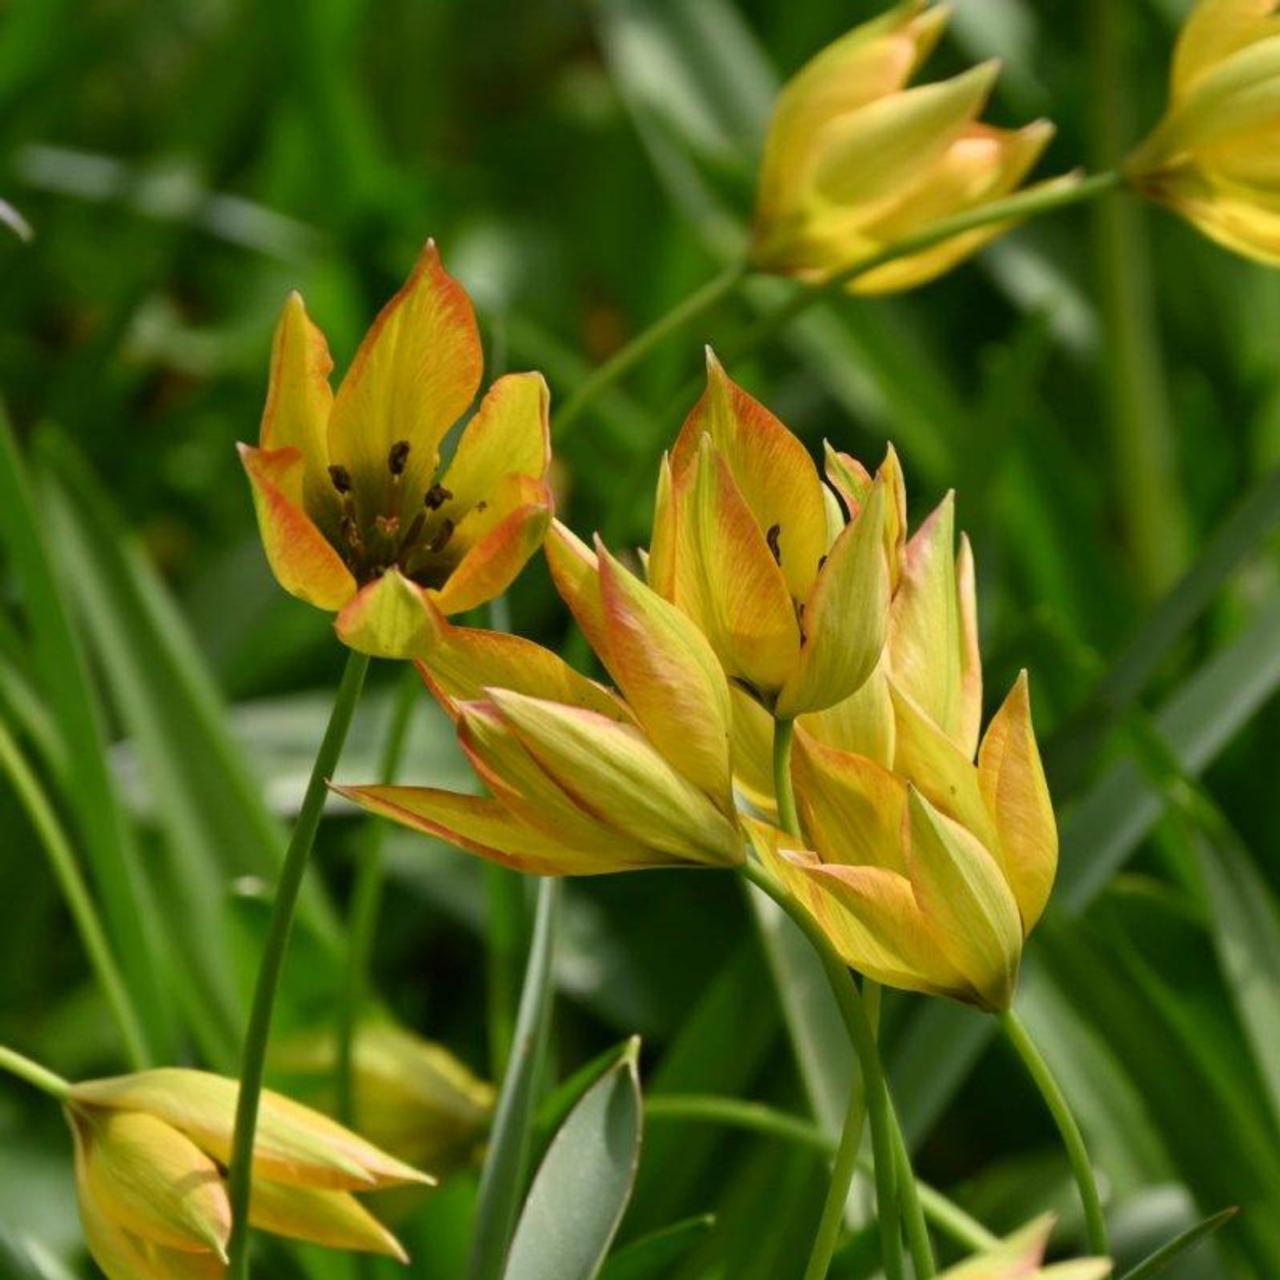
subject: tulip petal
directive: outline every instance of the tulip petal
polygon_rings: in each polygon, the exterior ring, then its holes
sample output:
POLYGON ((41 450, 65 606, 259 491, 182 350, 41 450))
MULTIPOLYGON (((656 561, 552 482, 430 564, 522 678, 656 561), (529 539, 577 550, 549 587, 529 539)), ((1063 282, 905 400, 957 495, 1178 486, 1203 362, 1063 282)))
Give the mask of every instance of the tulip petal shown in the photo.
POLYGON ((399 1242, 354 1196, 347 1192, 285 1186, 268 1180, 254 1180, 249 1217, 252 1226, 287 1238, 305 1241, 336 1249, 352 1250, 388 1256, 407 1264, 410 1259, 399 1242))
POLYGON ((798 898, 821 928, 846 964, 873 980, 903 989, 932 994, 951 994, 965 989, 963 979, 946 963, 914 898, 909 881, 898 873, 875 867, 827 867, 807 852, 788 849, 789 836, 768 825, 749 818, 745 821, 752 845, 764 865, 798 898))
POLYGON ((998 76, 999 64, 993 61, 978 65, 950 79, 912 88, 876 100, 827 124, 816 144, 820 148, 813 179, 815 188, 846 215, 853 209, 860 227, 881 214, 938 162, 966 126, 978 116, 998 76))
POLYGON ((341 608, 356 593, 356 581, 346 565, 301 505, 305 464, 302 453, 295 447, 266 451, 241 444, 239 448, 241 460, 250 479, 260 534, 270 567, 281 586, 291 594, 316 607, 331 611, 341 608))
POLYGON ((958 744, 971 711, 965 701, 961 667, 967 643, 961 618, 961 601, 956 571, 953 494, 948 494, 907 543, 904 553, 901 578, 891 606, 889 649, 892 681, 949 737, 958 744))
POLYGON ((808 594, 828 545, 826 518, 821 481, 813 461, 802 443, 762 404, 733 382, 708 348, 706 390, 685 421, 672 453, 671 465, 676 476, 687 470, 697 459, 703 437, 708 435, 730 475, 732 484, 763 538, 768 535, 791 597, 801 601, 808 594))
POLYGON ((1017 904, 999 867, 990 854, 969 831, 933 808, 917 789, 910 788, 908 802, 910 841, 908 852, 909 875, 918 903, 930 921, 943 955, 970 983, 973 1002, 994 1010, 1007 1009, 1011 1003, 1021 956, 1022 930, 1017 904))
POLYGON ((436 606, 447 615, 458 614, 488 602, 504 593, 545 539, 554 505, 550 487, 544 482, 511 473, 498 483, 484 512, 475 507, 458 526, 453 539, 455 547, 463 553, 442 587, 433 592, 436 606))
POLYGON ((675 526, 677 512, 673 492, 673 483, 670 459, 665 453, 660 466, 655 498, 655 506, 647 566, 647 578, 650 585, 665 599, 672 600, 675 594, 675 557, 678 544, 678 533, 675 526))
POLYGON ((804 637, 798 662, 778 698, 776 715, 789 718, 804 712, 822 710, 854 694, 875 668, 886 641, 889 606, 889 568, 884 548, 886 496, 883 484, 878 483, 860 512, 835 541, 806 600, 801 621, 804 637))
POLYGON ((430 604, 428 632, 418 659, 418 669, 448 714, 457 721, 459 703, 481 700, 484 688, 493 686, 599 712, 623 721, 631 719, 624 705, 602 686, 577 672, 554 652, 515 634, 452 625, 430 604))
POLYGON ((976 574, 971 545, 967 535, 961 533, 956 561, 956 571, 960 633, 960 676, 955 723, 957 744, 966 758, 972 759, 977 747, 981 727, 983 687, 977 611, 976 574))
POLYGON ((728 468, 706 436, 689 478, 676 478, 680 545, 676 559, 676 603, 700 625, 730 677, 739 677, 765 698, 781 689, 800 657, 800 633, 787 583, 728 468))
POLYGON ((376 657, 402 659, 414 656, 427 645, 431 626, 429 611, 433 606, 424 591, 393 567, 365 586, 341 609, 335 622, 335 630, 340 640, 350 648, 376 657))
POLYGON ((502 690, 490 690, 488 695, 538 763, 582 809, 660 853, 720 865, 735 865, 743 856, 735 825, 718 810, 705 795, 673 770, 636 729, 589 711, 566 707, 502 690))
MULTIPOLYGON (((432 1183, 433 1179, 382 1152, 339 1124, 268 1089, 262 1093, 253 1162, 255 1176, 294 1185, 343 1190, 368 1190, 389 1186, 432 1183)), ((224 1167, 230 1158, 238 1082, 206 1072, 180 1068, 161 1068, 128 1075, 78 1083, 70 1089, 70 1102, 118 1110, 147 1112, 183 1133, 224 1167)))
POLYGON ((978 777, 983 797, 999 832, 1002 865, 1022 914, 1024 933, 1029 933, 1041 916, 1049 897, 1056 873, 1058 854, 1058 834, 1053 808, 1032 725, 1027 675, 1024 669, 989 726, 979 754, 978 777))
POLYGON ((551 455, 549 423, 550 394, 542 374, 530 372, 504 375, 493 383, 462 435, 441 483, 450 496, 438 510, 455 520, 489 497, 500 476, 513 473, 541 480, 547 472, 551 455))
POLYGON ((601 544, 597 543, 600 591, 607 635, 607 650, 602 656, 649 740, 681 775, 711 797, 724 814, 733 813, 730 755, 731 712, 728 685, 718 659, 704 636, 689 618, 628 572, 601 544))
POLYGON ((891 680, 890 693, 895 719, 895 748, 894 771, 924 794, 941 811, 966 827, 998 859, 1002 857, 996 827, 983 795, 977 768, 941 730, 891 680))
POLYGON ((84 1146, 85 1183, 88 1196, 121 1227, 154 1244, 186 1252, 213 1252, 225 1261, 225 1248, 231 1231, 231 1208, 218 1166, 181 1132, 150 1113, 94 1109, 79 1118, 84 1146))
POLYGON ((829 708, 801 716, 797 724, 818 741, 833 748, 865 757, 887 768, 893 767, 896 738, 895 715, 883 655, 872 673, 854 694, 829 708))
POLYGON ((143 1240, 127 1231, 108 1214, 94 1196, 86 1174, 85 1142, 81 1132, 81 1122, 72 1120, 75 1151, 75 1179, 79 1211, 87 1247, 94 1261, 109 1280, 221 1280, 225 1275, 225 1266, 214 1252, 188 1252, 168 1249, 143 1240))
POLYGON ((735 784, 753 807, 768 815, 776 809, 772 765, 773 716, 737 684, 730 684, 732 714, 732 755, 735 784))
POLYGON ((1275 18, 1276 0, 1199 0, 1183 24, 1175 52, 1171 80, 1171 96, 1175 101, 1184 97, 1201 77, 1241 48, 1274 33, 1277 23, 1275 18))
POLYGON ((437 468, 439 443, 475 397, 482 373, 482 352, 472 304, 461 286, 445 272, 433 240, 427 242, 405 284, 374 320, 338 390, 329 421, 328 445, 331 462, 347 466, 351 474, 359 521, 368 526, 378 514, 399 516, 405 525, 417 513, 437 468), (388 460, 391 447, 403 440, 411 446, 397 492, 393 495, 388 460))
POLYGON ((577 849, 534 829, 493 800, 422 787, 380 786, 334 786, 334 790, 367 810, 509 868, 535 875, 588 875, 667 865, 673 860, 646 849, 647 860, 632 860, 632 851, 622 839, 614 838, 593 849, 577 849))
POLYGON ((608 651, 608 639, 604 616, 596 554, 566 526, 554 519, 544 544, 544 550, 554 584, 595 654, 602 655, 608 651))
POLYGON ((968 1259, 945 1272, 940 1280, 1032 1280, 1041 1274, 1040 1268, 1055 1221, 1054 1214, 1043 1214, 984 1252, 968 1259))
POLYGON ((327 432, 333 397, 329 382, 333 364, 323 332, 309 319, 301 296, 295 291, 289 296, 276 327, 273 343, 267 398, 260 426, 260 447, 267 452, 294 447, 302 454, 304 465, 301 480, 301 500, 305 510, 318 520, 337 515, 336 493, 327 474, 328 453, 327 432))
POLYGON ((816 850, 824 862, 850 866, 879 866, 905 875, 907 867, 903 845, 907 784, 892 772, 863 757, 844 753, 823 745, 801 729, 796 732, 792 769, 798 811, 809 847, 816 850))

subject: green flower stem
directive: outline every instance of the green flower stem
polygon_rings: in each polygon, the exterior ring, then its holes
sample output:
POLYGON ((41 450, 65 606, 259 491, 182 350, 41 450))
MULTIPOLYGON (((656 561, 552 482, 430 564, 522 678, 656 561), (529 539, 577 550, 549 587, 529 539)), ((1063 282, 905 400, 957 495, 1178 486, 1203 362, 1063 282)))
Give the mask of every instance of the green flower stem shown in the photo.
POLYGON ((892 1114, 891 1122, 894 1157, 897 1170, 903 1222, 917 1280, 924 1280, 936 1276, 936 1261, 926 1224, 922 1193, 913 1172, 908 1151, 897 1116, 892 1114))
POLYGON ((7 729, 0 722, 0 769, 8 778, 46 852, 53 871, 96 976, 119 1027, 125 1051, 132 1069, 139 1070, 148 1065, 148 1054, 142 1025, 114 956, 91 893, 85 881, 69 841, 40 782, 7 729))
MULTIPOLYGON (((362 1007, 369 989, 369 969, 381 905, 384 880, 382 851, 388 824, 381 818, 370 818, 365 824, 348 923, 348 948, 338 1011, 335 1076, 338 1117, 349 1126, 356 1124, 353 1067, 354 1046, 362 1007)), ((378 775, 382 783, 394 783, 398 775, 415 706, 422 693, 422 683, 413 665, 406 666, 393 705, 378 775)))
POLYGON ((1090 1159, 1081 1133, 1064 1095, 1051 1070, 1020 1020, 1010 1009, 998 1015, 998 1020, 1009 1041, 1023 1062, 1044 1100, 1060 1132, 1083 1205, 1088 1243, 1091 1253, 1100 1256, 1109 1255, 1108 1231, 1090 1159))
POLYGON ((233 1139, 228 1176, 233 1231, 228 1245, 228 1280, 248 1280, 249 1209, 251 1193, 252 1154, 275 998, 297 903, 327 795, 327 780, 335 769, 353 717, 370 661, 367 655, 350 652, 322 743, 318 752, 283 863, 254 992, 249 1023, 244 1042, 233 1139))
POLYGON ((0 1044, 0 1068, 61 1102, 67 1100, 71 1087, 69 1082, 30 1059, 0 1044))
POLYGON ((748 264, 742 260, 734 263, 680 302, 622 348, 584 380, 553 420, 553 435, 560 441, 594 400, 668 338, 688 327, 693 321, 710 311, 734 292, 748 271, 748 264))
MULTIPOLYGON (((815 1151, 827 1157, 834 1157, 837 1147, 825 1131, 814 1122, 757 1102, 715 1095, 681 1094, 660 1094, 647 1099, 645 1106, 646 1123, 678 1120, 716 1124, 786 1141, 815 1151)), ((923 1182, 916 1182, 924 1216, 942 1232, 970 1251, 986 1252, 999 1243, 998 1237, 946 1196, 923 1182)), ((859 1157, 858 1167, 868 1174, 875 1172, 872 1163, 859 1157)))
POLYGON ((790 765, 794 735, 794 720, 776 719, 774 726, 772 760, 774 789, 781 828, 789 834, 800 838, 801 830, 790 772, 790 765))

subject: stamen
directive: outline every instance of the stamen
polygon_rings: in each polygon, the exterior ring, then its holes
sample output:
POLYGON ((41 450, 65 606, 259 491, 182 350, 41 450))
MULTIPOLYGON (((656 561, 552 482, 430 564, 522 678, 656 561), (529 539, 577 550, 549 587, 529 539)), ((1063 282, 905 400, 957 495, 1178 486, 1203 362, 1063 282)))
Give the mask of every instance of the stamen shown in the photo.
POLYGON ((389 516, 378 515, 374 521, 380 534, 389 539, 394 539, 398 533, 400 521, 398 516, 389 516))
POLYGON ((828 560, 829 556, 825 554, 820 557, 818 564, 818 571, 821 572, 828 560))
POLYGON ((424 504, 427 509, 433 511, 439 509, 443 504, 454 496, 449 490, 439 483, 433 483, 424 496, 424 504))
POLYGON ((351 473, 342 465, 335 464, 328 467, 328 473, 334 488, 339 494, 345 495, 349 493, 352 487, 351 473))
POLYGON ((393 444, 389 451, 387 464, 390 474, 394 477, 399 477, 404 473, 411 447, 409 442, 404 439, 393 444))
POLYGON ((781 561, 780 538, 781 527, 780 524, 773 524, 766 533, 766 542, 776 562, 780 565, 781 561))
POLYGON ((427 550, 433 554, 439 554, 448 544, 455 530, 454 522, 446 518, 428 545, 427 550))
POLYGON ((409 555, 417 543, 425 524, 425 512, 419 512, 411 523, 401 543, 396 562, 403 567, 407 561, 409 555))

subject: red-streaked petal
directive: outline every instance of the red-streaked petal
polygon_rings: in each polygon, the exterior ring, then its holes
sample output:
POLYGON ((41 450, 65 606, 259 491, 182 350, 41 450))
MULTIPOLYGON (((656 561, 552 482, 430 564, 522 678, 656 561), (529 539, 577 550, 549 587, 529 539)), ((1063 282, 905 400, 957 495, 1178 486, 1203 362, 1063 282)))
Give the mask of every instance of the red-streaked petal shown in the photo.
POLYGON ((344 562, 301 506, 304 469, 304 457, 296 447, 267 452, 242 443, 238 450, 251 484, 261 539, 272 571, 284 590, 316 607, 329 611, 340 609, 356 592, 356 581, 344 562))

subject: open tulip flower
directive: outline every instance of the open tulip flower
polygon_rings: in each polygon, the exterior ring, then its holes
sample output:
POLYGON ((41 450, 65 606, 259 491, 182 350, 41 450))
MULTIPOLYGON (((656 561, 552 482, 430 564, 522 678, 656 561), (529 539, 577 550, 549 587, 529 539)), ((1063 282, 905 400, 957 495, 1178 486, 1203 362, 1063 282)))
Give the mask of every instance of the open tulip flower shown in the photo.
POLYGON ((1144 193, 1171 206, 1216 241, 1237 252, 1271 264, 1280 264, 1280 169, 1275 142, 1280 125, 1280 17, 1276 0, 1200 0, 1181 31, 1172 68, 1169 105, 1164 119, 1125 164, 1129 176, 1144 193))
MULTIPOLYGON (((943 82, 907 87, 937 42, 949 15, 949 6, 906 0, 881 16, 858 27, 819 53, 782 89, 766 139, 758 195, 753 261, 759 268, 817 281, 871 259, 891 245, 926 232, 940 221, 978 208, 1013 192, 1032 169, 1053 135, 1053 125, 1043 120, 1013 131, 991 127, 978 120, 998 74, 998 63, 984 64, 943 82)), ((849 287, 856 293, 881 293, 912 288, 941 275, 1010 227, 1007 222, 963 233, 855 277, 849 287)), ((1051 180, 1053 186, 1074 183, 1071 176, 1051 180)))
MULTIPOLYGON (((453 626, 432 610, 432 634, 420 642, 420 670, 456 726, 461 745, 491 794, 486 798, 415 786, 339 786, 334 789, 372 811, 514 869, 539 874, 594 874, 677 864, 733 866, 745 857, 733 807, 729 761, 729 702, 724 677, 706 643, 691 623, 619 564, 601 553, 597 583, 582 582, 581 593, 609 636, 611 663, 632 703, 573 671, 557 655, 517 636, 453 626)), ((595 557, 581 571, 595 575, 595 557)))
POLYGON ((239 447, 252 487, 264 547, 275 576, 288 592, 322 609, 339 613, 338 631, 346 643, 379 656, 402 657, 404 636, 385 614, 403 607, 400 579, 446 614, 461 613, 496 597, 507 588, 542 540, 553 505, 546 477, 550 459, 547 387, 538 373, 508 374, 495 382, 460 437, 451 463, 441 472, 440 443, 474 400, 482 375, 482 353, 472 306, 462 287, 445 272, 433 242, 428 242, 405 285, 374 320, 335 396, 329 388, 331 361, 325 340, 296 293, 288 299, 277 327, 259 447, 239 447))
MULTIPOLYGON (((231 1214, 224 1172, 230 1157, 238 1083, 193 1069, 161 1069, 72 1085, 65 1105, 75 1141, 76 1183, 82 1221, 90 1253, 109 1280, 213 1280, 224 1275, 231 1214)), ((323 1116, 272 1092, 263 1096, 253 1158, 252 1225, 269 1232, 331 1247, 376 1253, 408 1261, 399 1243, 351 1193, 434 1181, 323 1116)))
POLYGON ((972 1257, 948 1269, 940 1275, 939 1280, 1104 1280, 1113 1273, 1110 1259, 1097 1257, 1075 1259, 1045 1266, 1043 1258, 1054 1223, 1054 1216, 1047 1213, 1000 1242, 989 1251, 972 1257))
POLYGON ((847 522, 802 443, 762 405, 734 383, 709 351, 707 389, 688 417, 661 474, 648 569, 651 585, 698 624, 731 680, 778 717, 786 718, 836 705, 854 693, 873 671, 884 643, 890 583, 883 535, 888 497, 883 484, 874 484, 857 516, 847 522))
MULTIPOLYGON (((952 501, 949 496, 892 558, 894 587, 886 649, 872 679, 848 703, 798 722, 791 772, 806 846, 764 824, 753 826, 756 849, 810 909, 850 966, 888 985, 944 995, 995 1010, 1011 1002, 1024 940, 1043 912, 1057 869, 1057 828, 1031 721, 1028 682, 1021 674, 978 745, 981 693, 972 557, 964 540, 955 551, 952 501)), ((852 508, 871 490, 871 478, 850 458, 828 453, 829 474, 852 508)), ((905 524, 900 472, 892 452, 878 478, 894 494, 887 536, 895 548, 905 524)), ((748 753, 762 732, 744 699, 735 709, 740 754, 748 753)))

